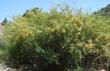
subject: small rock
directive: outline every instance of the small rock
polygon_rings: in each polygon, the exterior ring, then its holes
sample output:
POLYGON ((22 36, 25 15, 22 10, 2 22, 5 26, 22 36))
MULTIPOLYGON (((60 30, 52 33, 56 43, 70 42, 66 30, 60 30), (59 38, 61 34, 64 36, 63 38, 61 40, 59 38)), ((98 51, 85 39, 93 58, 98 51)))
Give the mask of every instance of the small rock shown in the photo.
POLYGON ((13 68, 9 68, 9 67, 4 70, 6 71, 17 71, 17 70, 13 68))

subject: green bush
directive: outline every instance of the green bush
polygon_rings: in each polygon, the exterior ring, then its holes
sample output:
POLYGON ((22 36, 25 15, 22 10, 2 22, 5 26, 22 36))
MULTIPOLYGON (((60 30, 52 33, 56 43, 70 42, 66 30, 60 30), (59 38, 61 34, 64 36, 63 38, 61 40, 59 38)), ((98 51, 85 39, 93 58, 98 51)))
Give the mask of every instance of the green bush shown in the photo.
POLYGON ((9 44, 11 45, 8 45, 9 57, 8 56, 9 61, 12 65, 17 67, 21 65, 24 65, 28 67, 29 68, 25 68, 25 66, 23 71, 26 71, 30 69, 33 71, 68 71, 82 70, 86 70, 88 71, 92 67, 93 69, 97 69, 98 65, 102 64, 102 60, 98 63, 99 59, 101 59, 105 58, 105 63, 108 56, 104 56, 105 52, 104 46, 108 48, 107 43, 109 43, 108 38, 106 40, 106 37, 99 34, 98 33, 97 28, 94 28, 94 26, 98 23, 95 18, 94 16, 86 15, 81 13, 73 14, 73 12, 69 9, 61 9, 60 11, 55 9, 53 9, 48 13, 38 9, 39 8, 36 8, 26 12, 22 17, 16 17, 13 23, 14 24, 8 25, 7 35, 6 33, 8 40, 9 38, 9 44), (93 66, 94 64, 94 68, 93 66))

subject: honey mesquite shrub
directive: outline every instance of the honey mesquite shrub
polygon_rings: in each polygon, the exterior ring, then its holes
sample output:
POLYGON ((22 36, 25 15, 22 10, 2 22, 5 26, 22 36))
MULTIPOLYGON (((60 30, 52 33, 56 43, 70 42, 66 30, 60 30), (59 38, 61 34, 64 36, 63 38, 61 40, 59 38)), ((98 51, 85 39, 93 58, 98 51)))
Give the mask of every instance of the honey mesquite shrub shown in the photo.
POLYGON ((9 60, 11 63, 12 64, 16 66, 22 65, 26 65, 28 67, 23 70, 26 71, 30 69, 33 71, 72 71, 78 69, 79 67, 85 70, 89 70, 92 66, 92 65, 96 65, 96 66, 92 68, 97 68, 98 63, 99 64, 101 64, 101 62, 94 62, 96 61, 102 57, 104 53, 103 46, 107 44, 106 43, 105 41, 101 41, 100 35, 97 34, 97 32, 95 32, 94 25, 95 23, 93 17, 87 15, 76 13, 78 14, 73 14, 73 12, 69 10, 65 9, 60 9, 62 10, 58 11, 54 9, 51 10, 50 13, 43 12, 40 10, 36 8, 29 11, 28 11, 21 17, 16 18, 13 23, 8 27, 11 29, 8 29, 8 36, 7 36, 10 40, 9 39, 10 46, 8 50, 9 50, 9 60), (86 61, 87 59, 87 63, 86 61))

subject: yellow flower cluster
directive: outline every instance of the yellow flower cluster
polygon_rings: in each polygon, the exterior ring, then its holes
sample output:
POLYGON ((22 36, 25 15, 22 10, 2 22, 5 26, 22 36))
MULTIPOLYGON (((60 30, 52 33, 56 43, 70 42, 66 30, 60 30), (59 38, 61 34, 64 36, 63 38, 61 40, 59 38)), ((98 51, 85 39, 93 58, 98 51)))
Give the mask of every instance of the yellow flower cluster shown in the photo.
POLYGON ((33 35, 33 31, 27 28, 22 28, 19 32, 20 37, 25 38, 26 38, 33 35))
POLYGON ((110 40, 110 35, 105 35, 101 36, 98 36, 97 39, 109 40, 110 40))
POLYGON ((85 44, 85 47, 88 48, 93 48, 94 46, 94 44, 93 43, 92 43, 85 44))
POLYGON ((63 31, 61 32, 66 33, 66 30, 64 29, 56 28, 52 28, 48 27, 47 30, 51 32, 59 31, 63 31))
POLYGON ((51 32, 54 32, 56 30, 53 28, 48 27, 47 30, 51 32))
POLYGON ((88 40, 88 43, 86 44, 85 45, 86 48, 94 48, 95 46, 95 45, 92 40, 88 40))

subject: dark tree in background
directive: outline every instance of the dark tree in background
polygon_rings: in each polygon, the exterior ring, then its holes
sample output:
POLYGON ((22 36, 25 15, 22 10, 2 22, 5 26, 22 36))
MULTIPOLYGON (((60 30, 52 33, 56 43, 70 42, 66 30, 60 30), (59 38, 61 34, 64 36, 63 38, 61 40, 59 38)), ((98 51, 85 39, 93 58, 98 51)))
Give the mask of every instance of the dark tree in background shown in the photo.
POLYGON ((7 22, 8 24, 8 22, 7 18, 3 18, 5 19, 3 20, 2 25, 5 25, 7 22))
POLYGON ((110 16, 110 5, 109 3, 106 7, 102 8, 96 12, 93 13, 98 14, 99 14, 103 16, 110 16))

